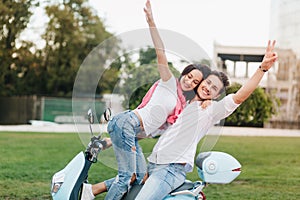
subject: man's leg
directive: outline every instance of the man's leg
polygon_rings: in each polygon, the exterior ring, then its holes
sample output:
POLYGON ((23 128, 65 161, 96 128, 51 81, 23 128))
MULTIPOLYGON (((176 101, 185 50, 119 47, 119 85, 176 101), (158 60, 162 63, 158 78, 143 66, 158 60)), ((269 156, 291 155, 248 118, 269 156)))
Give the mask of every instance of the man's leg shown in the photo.
POLYGON ((185 179, 184 165, 179 164, 157 165, 150 164, 149 171, 150 176, 149 177, 145 183, 141 190, 135 199, 136 200, 145 200, 162 199, 167 196, 170 192, 184 183, 185 179))

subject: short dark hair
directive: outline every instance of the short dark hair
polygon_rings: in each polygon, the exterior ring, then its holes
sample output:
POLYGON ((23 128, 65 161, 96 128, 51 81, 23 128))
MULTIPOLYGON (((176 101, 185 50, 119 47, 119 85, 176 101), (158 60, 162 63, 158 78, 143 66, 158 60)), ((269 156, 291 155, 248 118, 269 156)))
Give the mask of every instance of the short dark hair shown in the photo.
POLYGON ((228 77, 224 72, 220 71, 213 70, 212 72, 211 70, 211 75, 215 75, 216 76, 220 79, 223 84, 223 88, 220 90, 219 94, 223 93, 226 89, 226 87, 230 85, 229 79, 228 77))

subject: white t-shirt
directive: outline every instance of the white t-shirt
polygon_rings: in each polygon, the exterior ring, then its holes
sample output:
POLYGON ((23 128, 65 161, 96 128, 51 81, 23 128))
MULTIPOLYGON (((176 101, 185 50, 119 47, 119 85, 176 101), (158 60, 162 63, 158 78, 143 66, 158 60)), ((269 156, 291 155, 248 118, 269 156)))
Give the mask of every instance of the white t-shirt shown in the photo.
POLYGON ((186 163, 185 168, 187 172, 192 171, 194 164, 194 158, 196 153, 196 149, 199 142, 206 134, 208 130, 221 120, 225 118, 231 114, 239 105, 233 102, 232 94, 225 96, 221 101, 211 103, 213 104, 205 109, 202 109, 199 101, 193 102, 191 104, 187 105, 174 124, 169 127, 160 137, 148 159, 151 162, 158 164, 181 163, 186 163))
POLYGON ((177 96, 177 84, 176 79, 173 75, 169 80, 165 82, 161 80, 159 82, 153 93, 149 102, 142 108, 136 110, 139 114, 143 122, 144 131, 147 136, 153 132, 154 132, 163 125, 166 121, 168 116, 173 113, 176 106, 178 94, 177 96))

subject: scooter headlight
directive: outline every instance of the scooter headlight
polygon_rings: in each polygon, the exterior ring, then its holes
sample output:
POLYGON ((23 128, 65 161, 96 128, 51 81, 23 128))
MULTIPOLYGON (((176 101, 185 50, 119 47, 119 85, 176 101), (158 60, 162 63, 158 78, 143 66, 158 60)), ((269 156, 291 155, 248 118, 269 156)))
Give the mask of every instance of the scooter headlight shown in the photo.
POLYGON ((65 174, 63 171, 61 171, 57 172, 57 173, 53 175, 51 183, 51 191, 50 189, 52 196, 58 192, 64 182, 65 174))
POLYGON ((62 184, 62 182, 57 182, 59 183, 52 183, 51 186, 51 191, 52 195, 53 195, 58 192, 62 184))

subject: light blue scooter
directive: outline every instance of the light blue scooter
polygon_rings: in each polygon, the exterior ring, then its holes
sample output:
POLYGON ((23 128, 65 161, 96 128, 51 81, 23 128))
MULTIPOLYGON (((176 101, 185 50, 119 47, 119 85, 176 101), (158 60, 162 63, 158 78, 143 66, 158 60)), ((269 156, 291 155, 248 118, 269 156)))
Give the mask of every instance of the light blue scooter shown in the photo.
MULTIPOLYGON (((209 151, 211 152, 203 152, 198 155, 196 159, 196 164, 199 176, 202 181, 191 182, 187 180, 183 185, 173 191, 164 199, 171 200, 175 199, 186 200, 202 200, 206 199, 203 190, 207 184, 224 184, 232 182, 241 172, 241 165, 235 158, 228 154, 223 152, 209 151)), ((83 184, 88 182, 88 172, 92 164, 96 162, 98 155, 106 146, 106 142, 101 139, 101 134, 98 136, 94 136, 91 125, 94 121, 92 110, 88 110, 88 119, 92 136, 92 137, 85 151, 79 153, 70 161, 66 167, 53 175, 51 185, 51 193, 53 200, 77 200, 81 199, 81 192, 83 184)), ((142 187, 141 185, 133 185, 131 189, 123 198, 123 200, 133 200, 142 187)), ((107 122, 110 119, 111 113, 110 109, 106 109, 104 113, 104 117, 107 122)))

